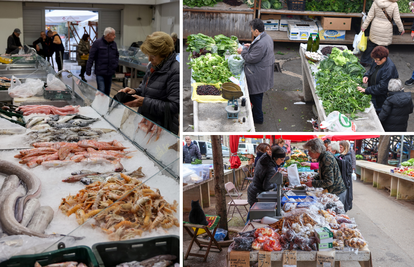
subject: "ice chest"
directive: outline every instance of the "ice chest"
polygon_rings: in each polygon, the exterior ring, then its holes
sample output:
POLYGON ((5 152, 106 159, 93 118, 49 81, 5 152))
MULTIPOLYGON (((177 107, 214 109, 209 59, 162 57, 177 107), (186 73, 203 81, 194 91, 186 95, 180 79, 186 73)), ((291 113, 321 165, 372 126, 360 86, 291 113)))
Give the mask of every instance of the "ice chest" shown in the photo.
POLYGON ((276 31, 279 30, 279 25, 281 17, 281 15, 261 15, 261 20, 263 21, 265 29, 266 30, 276 31))
POLYGON ((261 219, 265 216, 267 216, 271 217, 276 216, 277 203, 273 202, 257 202, 251 207, 250 212, 250 219, 253 220, 257 219, 261 219))
POLYGON ((306 198, 310 198, 314 200, 310 202, 299 202, 287 201, 287 199, 284 195, 281 202, 282 207, 285 203, 298 203, 297 207, 307 207, 316 203, 316 198, 312 196, 291 196, 288 198, 293 199, 300 199, 304 200, 306 198))
POLYGON ((315 36, 315 39, 318 32, 318 28, 314 21, 302 21, 300 22, 289 22, 288 25, 288 32, 287 32, 289 40, 308 40, 309 36, 315 36))
POLYGON ((342 31, 350 30, 351 28, 351 18, 347 18, 329 17, 322 17, 321 22, 322 28, 326 30, 344 30, 342 31))

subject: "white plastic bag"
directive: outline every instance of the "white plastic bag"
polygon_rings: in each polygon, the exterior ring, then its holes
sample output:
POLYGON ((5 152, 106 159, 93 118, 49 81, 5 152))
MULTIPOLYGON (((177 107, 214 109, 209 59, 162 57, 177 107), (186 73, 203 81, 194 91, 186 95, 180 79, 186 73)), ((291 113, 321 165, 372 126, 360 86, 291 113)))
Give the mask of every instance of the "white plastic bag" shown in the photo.
POLYGON ((52 74, 48 74, 47 77, 47 86, 48 90, 64 91, 66 88, 65 84, 59 79, 55 77, 56 76, 52 74))
POLYGON ((289 183, 289 184, 293 186, 297 186, 301 185, 300 182, 299 175, 298 171, 297 166, 296 164, 293 164, 288 167, 287 168, 289 183))
POLYGON ((353 171, 352 175, 352 179, 355 180, 357 180, 357 177, 354 171, 353 171))
POLYGON ((240 56, 242 55, 230 55, 228 59, 228 64, 229 68, 233 75, 239 75, 243 71, 244 65, 244 59, 240 56), (237 56, 239 59, 234 58, 237 56))
POLYGON ((41 95, 43 92, 43 88, 44 82, 39 79, 35 79, 29 78, 26 79, 25 83, 21 83, 21 81, 14 76, 12 76, 11 86, 10 86, 8 90, 8 94, 13 98, 19 97, 24 98, 30 97, 36 95, 41 95))
POLYGON ((348 118, 344 115, 337 111, 333 111, 327 116, 326 120, 321 123, 320 128, 323 129, 328 129, 329 131, 336 132, 355 132, 356 130, 356 126, 354 122, 353 122, 348 118))
POLYGON ((359 54, 360 51, 358 47, 359 42, 360 44, 361 38, 364 32, 360 31, 360 33, 355 35, 353 43, 354 51, 353 49, 353 54, 359 54))

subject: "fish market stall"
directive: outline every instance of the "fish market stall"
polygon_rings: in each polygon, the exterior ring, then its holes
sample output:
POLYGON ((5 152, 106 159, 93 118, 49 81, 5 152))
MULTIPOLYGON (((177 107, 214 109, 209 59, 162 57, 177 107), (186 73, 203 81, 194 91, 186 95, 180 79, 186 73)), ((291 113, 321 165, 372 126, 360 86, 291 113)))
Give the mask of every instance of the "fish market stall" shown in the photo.
MULTIPOLYGON (((347 116, 356 126, 356 131, 361 132, 383 132, 384 130, 372 104, 364 99, 368 96, 357 92, 356 85, 349 87, 351 91, 345 96, 336 96, 337 92, 346 92, 347 89, 342 86, 349 86, 351 83, 343 81, 343 85, 336 81, 331 81, 332 86, 329 90, 329 93, 318 92, 317 73, 321 71, 318 68, 324 60, 329 59, 322 55, 322 60, 315 63, 311 62, 305 55, 306 48, 306 44, 302 44, 299 50, 302 64, 303 89, 305 101, 314 101, 318 115, 319 124, 327 120, 327 116, 333 111, 336 110, 347 116), (338 110, 338 106, 331 106, 337 102, 342 110, 338 110), (341 87, 335 91, 334 85, 341 87), (318 94, 323 94, 326 98, 321 98, 318 94), (357 95, 350 97, 351 92, 357 95), (358 102, 361 98, 362 103, 358 102), (340 102, 341 98, 344 102, 340 102)), ((346 64, 341 71, 346 73, 352 76, 366 71, 365 69, 356 62, 356 65, 348 68, 346 64), (355 73, 351 67, 356 67, 355 73)), ((330 77, 341 79, 341 76, 336 69, 338 65, 334 66, 328 66, 330 70, 330 77)), ((326 47, 332 48, 332 45, 320 45, 320 52, 326 47)), ((340 46, 334 46, 346 51, 347 46, 340 46)), ((320 87, 321 90, 326 87, 320 87)), ((350 55, 353 52, 349 51, 350 55)), ((360 82, 362 84, 362 78, 360 82)))
POLYGON ((131 69, 131 78, 130 76, 131 81, 130 88, 136 88, 139 86, 140 82, 139 78, 143 77, 142 71, 145 74, 149 62, 147 57, 139 48, 135 47, 131 47, 127 48, 126 47, 122 47, 118 49, 120 55, 119 58, 119 65, 126 67, 131 69))
POLYGON ((67 100, 67 105, 63 107, 39 105, 8 106, 16 113, 20 112, 24 118, 26 126, 12 127, 9 120, 0 119, 1 130, 0 141, 0 195, 11 194, 5 199, 0 199, 0 221, 2 231, 0 233, 0 262, 14 255, 20 254, 34 254, 57 249, 62 242, 67 247, 85 246, 90 247, 97 243, 126 240, 134 240, 138 242, 142 239, 170 235, 179 235, 179 223, 177 213, 179 206, 179 168, 178 137, 125 106, 84 83, 76 77, 72 77, 78 105, 69 105, 73 99, 67 100), (22 180, 25 186, 19 185, 22 180))
POLYGON ((194 127, 194 131, 199 132, 254 132, 255 130, 248 88, 246 78, 244 71, 244 61, 236 51, 240 45, 236 36, 227 37, 221 34, 214 37, 215 39, 200 33, 191 35, 186 39, 189 45, 187 51, 191 52, 190 56, 192 60, 188 63, 191 69, 191 78, 193 109, 194 127))

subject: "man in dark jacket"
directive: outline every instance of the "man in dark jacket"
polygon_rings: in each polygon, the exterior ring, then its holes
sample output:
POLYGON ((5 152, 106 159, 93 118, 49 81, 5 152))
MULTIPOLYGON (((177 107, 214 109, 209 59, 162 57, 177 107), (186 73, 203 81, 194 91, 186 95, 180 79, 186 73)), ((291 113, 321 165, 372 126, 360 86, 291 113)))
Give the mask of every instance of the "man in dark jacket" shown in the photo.
POLYGON ((104 36, 98 39, 93 43, 89 56, 86 67, 86 73, 89 77, 91 74, 91 68, 95 61, 95 72, 98 90, 108 95, 110 94, 111 87, 112 81, 112 77, 115 73, 115 71, 118 66, 119 58, 119 54, 115 40, 115 31, 112 27, 107 27, 104 32, 104 36))
POLYGON ((58 67, 58 71, 62 70, 63 68, 63 54, 65 49, 63 44, 62 41, 62 40, 57 32, 50 31, 49 30, 47 34, 50 39, 51 37, 52 42, 50 47, 52 54, 55 53, 55 59, 58 67))
POLYGON ((7 42, 6 54, 14 53, 18 53, 17 49, 21 49, 22 47, 22 45, 19 37, 21 33, 20 29, 16 28, 12 34, 12 35, 9 36, 7 42))
POLYGON ((197 145, 193 143, 192 142, 191 138, 188 136, 186 136, 185 139, 186 144, 183 147, 183 159, 184 163, 190 163, 196 158, 201 160, 202 156, 197 145))
POLYGON ((250 100, 253 106, 252 110, 253 114, 254 123, 262 124, 264 119, 263 116, 262 107, 263 93, 273 88, 274 64, 275 60, 274 49, 274 44, 272 39, 264 30, 264 25, 261 19, 254 19, 249 24, 251 28, 251 31, 255 38, 251 44, 245 44, 245 48, 240 48, 236 51, 242 56, 245 61, 245 65, 244 69, 248 86, 250 100))
POLYGON ((52 43, 52 39, 47 36, 45 32, 46 31, 41 31, 40 36, 40 37, 33 42, 33 46, 34 46, 39 56, 40 55, 42 57, 47 59, 48 60, 53 55, 53 51, 51 48, 52 43))
POLYGON ((379 117, 383 127, 386 132, 406 132, 408 124, 409 114, 413 113, 413 104, 411 94, 410 92, 404 92, 401 80, 397 79, 390 79, 388 86, 388 96, 383 105, 379 117))

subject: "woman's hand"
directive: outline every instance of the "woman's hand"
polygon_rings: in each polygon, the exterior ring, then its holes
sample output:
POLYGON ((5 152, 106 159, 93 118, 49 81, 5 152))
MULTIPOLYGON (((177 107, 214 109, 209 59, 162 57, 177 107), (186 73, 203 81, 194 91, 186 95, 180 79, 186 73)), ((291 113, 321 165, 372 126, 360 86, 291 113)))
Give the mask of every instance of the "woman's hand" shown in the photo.
POLYGON ((125 88, 118 91, 121 92, 122 92, 130 94, 134 94, 137 92, 133 89, 128 87, 125 88))
POLYGON ((311 164, 307 162, 301 162, 301 164, 300 162, 301 166, 309 166, 309 168, 311 164))
POLYGON ((363 28, 361 28, 361 31, 364 32, 366 30, 363 28))
POLYGON ((244 48, 240 47, 237 49, 237 53, 240 54, 241 54, 241 53, 243 49, 244 48))
POLYGON ((362 79, 363 83, 367 83, 368 81, 368 77, 364 76, 366 77, 363 77, 363 81, 362 79))
POLYGON ((365 93, 365 89, 359 86, 357 88, 359 92, 365 93))
POLYGON ((313 187, 312 184, 312 180, 309 180, 304 184, 309 187, 313 187))
MULTIPOLYGON (((143 105, 144 97, 143 97, 136 95, 131 95, 137 99, 134 100, 129 102, 123 103, 126 105, 130 107, 141 107, 143 105)), ((135 93, 135 90, 134 91, 135 93)))
POLYGON ((404 29, 401 33, 401 35, 404 35, 405 31, 404 29))

